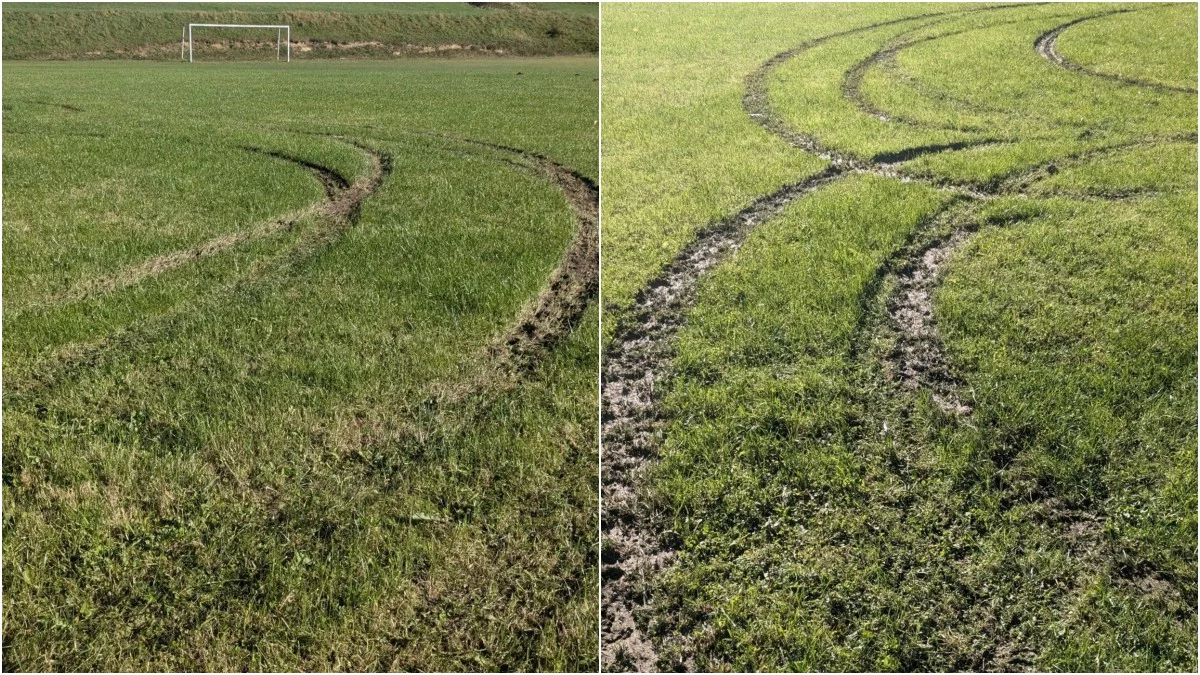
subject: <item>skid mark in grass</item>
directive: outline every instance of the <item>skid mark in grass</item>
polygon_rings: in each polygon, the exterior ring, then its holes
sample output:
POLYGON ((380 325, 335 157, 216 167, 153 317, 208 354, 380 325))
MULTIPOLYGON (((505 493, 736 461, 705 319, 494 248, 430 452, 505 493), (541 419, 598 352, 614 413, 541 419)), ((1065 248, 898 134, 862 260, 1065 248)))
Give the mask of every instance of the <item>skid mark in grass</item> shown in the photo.
POLYGON ((241 148, 249 152, 260 154, 298 165, 310 171, 323 187, 327 201, 333 201, 344 190, 350 186, 349 182, 342 176, 332 169, 301 159, 297 158, 275 151, 270 151, 255 147, 245 146, 241 148))
MULTIPOLYGON (((989 29, 1020 23, 1028 19, 1018 18, 965 28, 903 41, 881 48, 856 64, 844 73, 841 91, 844 97, 853 102, 860 111, 881 121, 901 124, 917 128, 970 132, 985 131, 978 127, 938 123, 912 119, 889 113, 875 105, 861 90, 862 81, 869 69, 887 65, 892 72, 898 72, 897 55, 904 50, 926 43, 960 35, 976 30, 989 29)), ((910 35, 918 30, 940 23, 946 19, 940 19, 918 27, 901 35, 910 35)), ((1012 9, 1014 5, 971 10, 976 12, 1012 9)), ((955 100, 956 104, 978 109, 973 103, 955 100)), ((918 82, 915 78, 908 76, 904 80, 912 87, 918 82)), ((932 95, 947 101, 954 100, 943 94, 932 95)), ((986 112, 1001 113, 1006 112, 987 108, 986 112)), ((1032 3, 1021 7, 1033 7, 1043 3, 1032 3)))
MULTIPOLYGON (((894 61, 897 54, 906 47, 935 39, 935 37, 927 37, 879 49, 863 60, 856 64, 844 73, 841 89, 843 97, 853 102, 860 111, 881 121, 901 124, 917 128, 963 131, 980 131, 976 128, 932 123, 888 113, 874 104, 861 90, 862 81, 868 70, 886 61, 894 61)), ((939 23, 945 19, 940 19, 917 27, 908 33, 939 23)))
MULTIPOLYGON (((1097 159, 1123 151, 1139 147, 1168 143, 1197 142, 1197 133, 1185 133, 1155 138, 1147 138, 1115 143, 1071 153, 1045 163, 1000 179, 994 190, 998 194, 1025 194, 1036 183, 1056 174, 1063 169, 1080 166, 1097 159)), ((1087 193, 1089 197, 1112 200, 1127 199, 1138 190, 1113 189, 1110 193, 1101 192, 1087 193)))
POLYGON ((501 152, 511 156, 500 160, 519 168, 531 168, 550 182, 564 194, 577 223, 575 235, 560 261, 535 299, 522 310, 516 322, 489 349, 490 360, 506 370, 519 372, 529 370, 581 320, 590 301, 597 296, 599 287, 599 189, 589 178, 541 154, 516 147, 465 137, 434 133, 411 132, 415 135, 437 138, 501 152))
MULTIPOLYGON (((95 286, 59 302, 76 300, 122 288, 204 257, 211 256, 252 240, 246 233, 257 234, 259 239, 295 226, 307 217, 314 217, 318 226, 304 232, 299 241, 270 257, 255 261, 244 274, 213 290, 206 296, 207 300, 257 281, 271 272, 297 264, 335 242, 357 219, 362 201, 381 186, 392 167, 392 156, 356 143, 352 143, 370 157, 370 169, 360 178, 332 198, 303 211, 297 218, 272 221, 262 227, 220 237, 206 249, 190 249, 154 259, 123 273, 122 277, 112 277, 95 286)), ((162 330, 194 308, 193 304, 185 303, 135 326, 129 326, 89 342, 68 344, 48 354, 30 372, 8 377, 5 392, 10 395, 26 396, 52 388, 97 364, 106 353, 127 351, 162 330)))
MULTIPOLYGON (((919 183, 957 195, 905 247, 882 266, 863 301, 884 303, 873 332, 886 331, 892 339, 890 352, 873 354, 895 392, 928 390, 936 406, 952 417, 970 416, 972 408, 939 337, 932 310, 932 295, 944 276, 944 265, 978 231, 978 204, 1003 196, 1025 196, 1031 182, 1056 172, 1060 158, 981 186, 932 176, 899 174, 897 165, 924 155, 1017 141, 993 138, 912 147, 866 159, 825 146, 816 136, 794 129, 771 107, 768 88, 774 70, 794 56, 833 39, 899 23, 965 13, 943 12, 887 21, 820 37, 774 56, 746 77, 742 106, 748 117, 787 144, 831 162, 823 173, 760 198, 744 210, 702 231, 636 298, 633 308, 623 317, 605 357, 602 382, 602 633, 604 670, 652 670, 660 665, 656 644, 640 629, 639 616, 653 614, 653 599, 647 596, 648 580, 672 563, 674 554, 662 539, 661 514, 651 513, 640 496, 646 471, 655 462, 664 427, 657 408, 660 389, 670 379, 675 336, 695 301, 698 277, 725 259, 757 224, 776 215, 788 203, 842 176, 863 173, 919 183), (880 288, 889 288, 886 298, 878 298, 880 288)), ((857 88, 867 67, 894 61, 895 53, 908 45, 947 36, 939 35, 880 50, 848 71, 843 92, 876 118, 895 121, 863 98, 857 88)), ((1063 531, 1086 546, 1097 537, 1096 514, 1084 513, 1063 531)), ((996 653, 985 657, 989 662, 1028 666, 1032 652, 1001 641, 996 653)), ((1143 139, 1077 154, 1075 158, 1163 140, 1143 139)), ((1015 7, 1010 5, 967 10, 973 12, 1015 7)), ((1091 198, 1113 199, 1125 196, 1098 194, 1091 198)), ((673 667, 690 667, 686 659, 673 667)))
POLYGON ((1056 41, 1063 31, 1082 22, 1108 16, 1136 11, 1132 9, 1124 8, 1099 13, 1075 19, 1058 26, 1042 34, 1035 40, 1034 47, 1037 53, 1059 66, 1067 70, 1124 84, 1159 91, 1197 94, 1197 88, 1182 87, 1152 82, 1091 70, 1069 60, 1056 51, 1056 41))
POLYGON ((783 64, 802 53, 835 39, 846 37, 897 24, 928 19, 934 19, 977 12, 995 11, 1021 6, 1017 5, 999 5, 975 9, 927 13, 867 25, 815 38, 790 49, 774 55, 746 77, 742 106, 749 117, 768 131, 794 147, 812 153, 837 165, 843 165, 860 170, 870 170, 878 168, 852 155, 825 146, 813 136, 791 128, 782 117, 771 107, 768 88, 773 74, 783 64))
POLYGON ((602 577, 602 604, 603 662, 606 670, 644 670, 656 668, 657 653, 636 622, 636 614, 650 603, 643 590, 646 578, 670 563, 672 555, 662 542, 637 494, 644 474, 653 461, 662 432, 662 422, 656 410, 657 390, 669 377, 675 337, 695 299, 699 277, 734 253, 757 225, 777 215, 789 204, 849 173, 835 164, 820 174, 762 197, 738 213, 703 230, 637 297, 633 307, 618 327, 616 337, 606 353, 602 381, 602 528, 604 535, 602 577))
MULTIPOLYGON (((974 221, 966 220, 947 234, 911 248, 902 258, 903 262, 893 274, 893 290, 887 302, 887 313, 891 327, 897 334, 895 346, 885 357, 885 373, 900 382, 904 388, 913 391, 923 388, 930 390, 934 401, 943 412, 959 415, 969 415, 973 409, 960 391, 962 383, 953 371, 937 329, 933 313, 932 294, 944 275, 942 269, 946 261, 966 243, 974 231, 974 221)), ((963 220, 964 208, 943 212, 942 216, 952 221, 963 220)))
POLYGON ((576 234, 537 298, 523 310, 517 322, 493 348, 493 354, 507 360, 516 370, 526 370, 538 361, 544 353, 558 343, 581 319, 590 301, 597 296, 599 285, 599 252, 598 248, 599 190, 592 181, 560 164, 534 153, 517 151, 527 158, 561 190, 568 202, 577 222, 576 234))
MULTIPOLYGON (((83 113, 84 109, 74 105, 39 99, 15 99, 31 104, 49 107, 56 108, 69 113, 83 113)), ((11 107, 6 105, 4 110, 11 110, 11 107)))
POLYGON ((885 166, 899 164, 927 155, 973 148, 977 148, 1013 142, 1011 140, 994 138, 917 146, 911 147, 892 152, 879 153, 871 158, 872 163, 885 166))

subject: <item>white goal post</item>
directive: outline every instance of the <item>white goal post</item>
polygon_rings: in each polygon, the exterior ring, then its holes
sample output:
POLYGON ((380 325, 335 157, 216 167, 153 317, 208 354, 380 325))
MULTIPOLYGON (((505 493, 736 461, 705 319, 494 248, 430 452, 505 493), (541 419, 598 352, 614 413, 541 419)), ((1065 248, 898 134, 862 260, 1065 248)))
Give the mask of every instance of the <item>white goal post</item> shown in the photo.
POLYGON ((277 29, 277 61, 281 55, 281 46, 286 44, 286 61, 290 63, 290 25, 269 25, 235 24, 190 23, 186 26, 184 39, 181 43, 181 59, 183 58, 184 42, 186 42, 187 58, 189 62, 193 62, 193 28, 230 28, 277 29))

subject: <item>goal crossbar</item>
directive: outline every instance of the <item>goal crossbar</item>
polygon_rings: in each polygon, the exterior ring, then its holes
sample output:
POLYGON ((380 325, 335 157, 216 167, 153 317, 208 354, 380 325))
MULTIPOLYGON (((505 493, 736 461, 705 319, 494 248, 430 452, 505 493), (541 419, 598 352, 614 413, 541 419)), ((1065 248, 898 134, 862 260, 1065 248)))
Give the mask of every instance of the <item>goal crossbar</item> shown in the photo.
MULTIPOLYGON (((281 46, 286 44, 286 61, 290 63, 290 25, 231 24, 199 23, 188 23, 186 29, 186 37, 187 57, 189 62, 193 62, 193 28, 201 27, 218 28, 234 28, 277 29, 277 59, 281 58, 281 46)), ((181 60, 183 56, 183 45, 181 41, 181 60)))

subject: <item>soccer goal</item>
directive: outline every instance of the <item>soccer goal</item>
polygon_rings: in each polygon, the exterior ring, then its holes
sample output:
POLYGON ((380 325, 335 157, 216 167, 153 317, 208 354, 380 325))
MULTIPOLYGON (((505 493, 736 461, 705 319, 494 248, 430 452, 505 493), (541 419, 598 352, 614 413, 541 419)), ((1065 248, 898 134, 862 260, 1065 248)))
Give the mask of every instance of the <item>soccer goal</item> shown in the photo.
POLYGON ((187 61, 193 62, 193 28, 229 28, 252 29, 277 29, 277 60, 282 57, 290 63, 290 25, 268 25, 234 24, 190 23, 186 27, 181 45, 181 61, 184 53, 184 43, 186 42, 187 61), (287 50, 281 54, 283 47, 287 50))

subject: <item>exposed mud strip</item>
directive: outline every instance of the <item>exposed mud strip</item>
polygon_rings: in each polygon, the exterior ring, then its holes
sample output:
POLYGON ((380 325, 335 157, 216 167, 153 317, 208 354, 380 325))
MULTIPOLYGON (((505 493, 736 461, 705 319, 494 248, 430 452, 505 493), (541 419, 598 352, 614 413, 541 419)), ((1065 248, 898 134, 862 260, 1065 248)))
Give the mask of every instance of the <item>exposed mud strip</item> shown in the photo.
MULTIPOLYGON (((876 173, 897 177, 891 169, 826 148, 811 136, 792 130, 769 105, 767 86, 775 68, 798 53, 838 37, 937 15, 924 15, 875 24, 817 38, 773 57, 747 77, 742 107, 752 119, 793 146, 827 159, 831 164, 824 172, 760 198, 738 213, 707 228, 637 295, 632 309, 622 321, 606 354, 602 375, 602 621, 602 671, 657 671, 659 657, 655 646, 638 625, 637 616, 651 605, 646 581, 671 563, 673 557, 652 526, 653 514, 641 503, 638 492, 645 474, 652 464, 664 430, 656 409, 658 388, 669 379, 675 336, 694 302, 699 277, 733 253, 756 226, 779 213, 786 205, 812 191, 849 173, 876 173)), ((930 147, 910 150, 912 157, 949 148, 930 147)))
POLYGON ((1039 36, 1034 43, 1035 50, 1041 55, 1064 69, 1128 85, 1159 91, 1197 94, 1197 89, 1188 87, 1180 87, 1130 78, 1091 70, 1069 60, 1057 52, 1055 43, 1060 34, 1068 28, 1088 20, 1140 10, 1126 9, 1118 9, 1104 12, 1072 20, 1057 27, 1039 36))
POLYGON ((263 154, 298 165, 310 171, 322 185, 326 195, 325 200, 278 218, 256 224, 244 229, 211 238, 190 248, 157 256, 112 275, 88 280, 60 294, 20 309, 14 315, 30 311, 78 301, 124 288, 198 260, 218 254, 249 242, 256 241, 293 227, 304 218, 314 216, 320 217, 345 218, 369 192, 373 191, 383 176, 385 158, 365 151, 372 159, 372 169, 352 186, 341 176, 327 168, 280 153, 245 147, 247 151, 263 154))
MULTIPOLYGON (((892 264, 894 287, 886 302, 889 324, 898 337, 894 349, 884 357, 886 374, 912 391, 922 388, 929 390, 934 401, 946 413, 969 416, 973 411, 962 388, 963 383, 953 372, 952 365, 938 333, 933 312, 932 294, 944 277, 943 264, 968 243, 978 229, 978 224, 961 207, 942 212, 938 218, 950 223, 949 233, 903 253, 899 262, 892 264)), ((1145 139, 1118 143, 1065 156, 1019 173, 1001 182, 994 195, 1025 195, 1032 185, 1051 176, 1066 167, 1078 166, 1096 158, 1155 142, 1196 141, 1195 133, 1156 139, 1145 139)), ((1045 195, 1105 201, 1119 201, 1138 197, 1154 192, 1149 189, 1084 193, 1056 192, 1045 195)), ((967 204, 993 197, 965 194, 967 204)))
POLYGON ((605 671, 631 670, 646 671, 656 669, 657 653, 637 624, 635 614, 649 602, 643 591, 645 579, 669 563, 672 556, 647 524, 648 516, 636 492, 661 440, 661 422, 656 411, 656 390, 669 376, 675 336, 694 302, 699 278, 739 248, 746 237, 759 224, 775 216, 790 203, 848 173, 836 165, 815 176, 767 195, 734 215, 707 228, 640 292, 630 313, 624 318, 605 357, 602 380, 602 529, 604 537, 602 559, 602 664, 605 671))
MULTIPOLYGON (((894 165, 928 154, 1012 141, 993 138, 920 146, 864 159, 826 147, 814 136, 792 129, 771 107, 767 90, 774 70, 793 56, 833 39, 907 21, 924 20, 951 12, 917 16, 866 26, 818 38, 776 55, 746 77, 742 105, 748 116, 782 141, 831 162, 825 173, 762 198, 742 212, 703 231, 660 275, 640 292, 606 353, 602 379, 602 669, 648 671, 658 668, 658 650, 638 624, 638 616, 652 606, 647 580, 672 562, 673 556, 655 531, 655 516, 639 499, 639 488, 662 439, 663 423, 656 411, 658 392, 669 378, 675 337, 694 301, 698 278, 733 252, 754 226, 778 213, 789 202, 847 173, 867 173, 916 182, 957 194, 968 202, 992 199, 1001 194, 1020 194, 1024 187, 1009 182, 996 189, 899 174, 894 165)), ((928 387, 939 408, 958 416, 972 413, 937 334, 932 308, 932 293, 942 278, 944 264, 975 232, 973 223, 957 223, 945 236, 905 252, 893 276, 894 291, 887 301, 888 321, 901 337, 885 365, 906 388, 928 387)), ((1011 5, 967 11, 994 11, 1011 5)), ((889 52, 881 49, 880 60, 889 59, 889 52)))
MULTIPOLYGON (((291 43, 291 60, 303 58, 370 58, 438 56, 501 56, 514 53, 509 50, 473 44, 445 43, 424 44, 383 42, 374 40, 364 41, 296 40, 291 43)), ((91 51, 82 54, 71 52, 50 52, 29 57, 36 60, 72 60, 83 58, 88 60, 122 58, 141 60, 180 60, 180 42, 165 42, 118 49, 91 51)), ((194 46, 196 60, 222 60, 234 57, 243 58, 248 54, 258 54, 261 61, 276 61, 276 40, 236 39, 227 40, 211 39, 196 39, 194 46)))
POLYGON ((506 353, 514 366, 525 369, 537 362, 544 353, 560 341, 581 319, 590 301, 597 296, 599 287, 599 190, 591 180, 546 158, 532 154, 526 154, 566 196, 577 221, 576 233, 559 264, 553 271, 536 301, 523 312, 517 323, 500 341, 502 353, 506 353))
MULTIPOLYGON (((887 303, 889 323, 898 336, 894 349, 885 358, 885 374, 913 392, 923 387, 929 390, 935 403, 945 412, 957 415, 969 415, 973 410, 961 394, 962 383, 954 374, 937 330, 933 310, 932 294, 939 284, 944 263, 967 242, 974 231, 974 227, 959 225, 948 234, 916 249, 894 275, 895 284, 887 303)), ((953 211, 941 215, 953 217, 953 211)))

